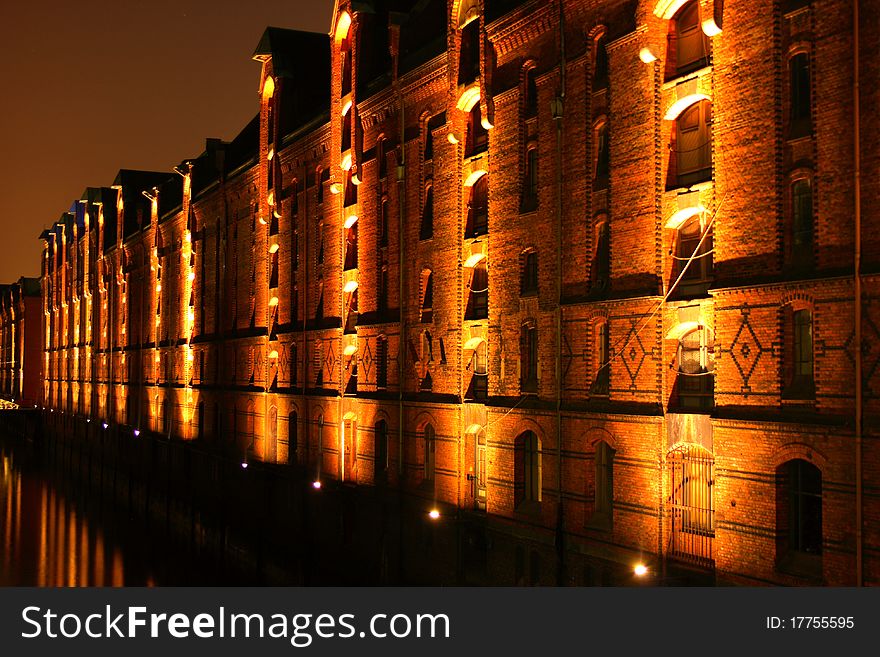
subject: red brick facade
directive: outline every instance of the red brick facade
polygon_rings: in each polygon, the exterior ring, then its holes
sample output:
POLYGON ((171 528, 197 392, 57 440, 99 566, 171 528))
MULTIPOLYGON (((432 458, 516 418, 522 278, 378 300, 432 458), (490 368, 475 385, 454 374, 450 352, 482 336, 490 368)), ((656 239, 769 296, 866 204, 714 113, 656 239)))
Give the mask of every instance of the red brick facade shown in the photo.
MULTIPOLYGON (((255 56, 262 66, 259 117, 232 143, 209 141, 204 155, 182 162, 173 176, 122 171, 112 187, 90 190, 45 237, 44 288, 46 347, 45 406, 224 450, 237 459, 297 464, 317 480, 402 491, 413 508, 476 525, 490 548, 477 576, 461 565, 457 581, 582 585, 626 581, 635 563, 644 561, 659 578, 685 565, 725 582, 848 585, 880 582, 878 410, 880 319, 878 200, 880 149, 874 129, 854 134, 852 3, 785 0, 534 1, 434 0, 400 14, 380 0, 370 10, 339 0, 328 37, 268 29, 255 56), (860 203, 861 277, 854 278, 856 203, 860 203), (856 346, 854 289, 861 285, 861 351, 856 346), (855 144, 860 155, 861 197, 856 201, 855 144)), ((877 59, 866 45, 880 37, 876 18, 862 13, 860 63, 862 116, 879 101, 877 59)), ((423 581, 438 581, 457 548, 444 537, 424 548, 423 581)))

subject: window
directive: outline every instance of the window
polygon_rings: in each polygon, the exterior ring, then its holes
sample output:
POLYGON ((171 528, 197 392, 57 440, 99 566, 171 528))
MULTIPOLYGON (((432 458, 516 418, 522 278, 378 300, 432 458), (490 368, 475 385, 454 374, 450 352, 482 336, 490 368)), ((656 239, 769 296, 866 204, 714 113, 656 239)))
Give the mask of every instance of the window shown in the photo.
POLYGON ((324 264, 324 247, 323 224, 319 223, 316 228, 316 260, 319 265, 324 264))
POLYGON ((431 323, 433 320, 433 314, 432 310, 433 304, 433 274, 429 269, 422 272, 422 293, 420 319, 420 323, 431 323))
POLYGON ((488 274, 484 257, 471 268, 471 272, 470 281, 468 285, 469 291, 468 302, 465 315, 465 320, 475 320, 488 318, 488 274))
POLYGON ((601 120, 594 129, 594 189, 605 189, 608 187, 609 170, 610 163, 608 133, 608 124, 606 120, 601 120))
POLYGON ((318 288, 318 301, 316 305, 315 315, 316 319, 323 319, 324 315, 324 292, 323 281, 319 281, 318 288))
POLYGON ((525 162, 525 174, 523 184, 523 196, 522 203, 524 212, 533 210, 537 207, 538 197, 538 155, 537 146, 533 145, 527 148, 525 162))
POLYGON ((667 40, 666 78, 670 79, 700 69, 708 64, 709 43, 708 38, 701 30, 700 10, 698 0, 692 0, 679 10, 670 22, 667 40))
POLYGON ((526 71, 524 83, 525 89, 524 112, 526 118, 530 118, 536 116, 538 107, 537 92, 535 79, 536 73, 536 68, 532 67, 526 71))
POLYGON ((469 113, 467 121, 467 129, 465 151, 465 157, 471 157, 485 151, 488 146, 488 132, 482 123, 480 105, 478 101, 473 106, 469 113))
POLYGON ((610 261, 609 228, 607 217, 604 213, 597 216, 595 222, 595 235, 594 239, 591 269, 591 287, 593 291, 600 292, 607 290, 610 273, 610 261))
POLYGON ((514 458, 515 464, 514 498, 516 507, 521 508, 525 505, 540 502, 541 498, 541 466, 540 443, 537 436, 533 431, 527 430, 518 436, 515 441, 515 453, 514 458))
POLYGON ((683 410, 709 410, 713 407, 714 347, 711 343, 710 333, 707 328, 701 326, 684 334, 679 341, 678 350, 678 375, 676 381, 678 397, 678 406, 683 410))
POLYGON ((436 441, 434 428, 431 424, 427 424, 423 430, 424 470, 424 479, 429 482, 433 482, 435 478, 435 459, 436 441))
POLYGON ((356 332, 356 329, 358 317, 358 289, 356 288, 348 294, 348 299, 346 321, 344 332, 347 334, 356 332))
POLYGON ((711 128, 711 103, 707 100, 701 100, 683 110, 677 118, 673 127, 670 148, 670 160, 668 172, 667 189, 689 186, 712 179, 711 128))
POLYGON ((607 41, 606 35, 603 34, 594 40, 594 45, 593 60, 594 64, 593 69, 593 90, 596 91, 607 88, 609 81, 609 74, 608 59, 606 47, 607 41))
POLYGON ((420 227, 420 240, 425 240, 433 237, 433 212, 434 208, 433 195, 433 185, 428 183, 425 190, 424 207, 423 205, 420 227))
POLYGON ((613 513, 613 465, 614 451, 609 444, 604 441, 600 441, 595 445, 594 464, 594 489, 594 505, 592 523, 600 525, 611 525, 613 513))
POLYGON ((522 255, 521 296, 537 295, 538 291, 538 255, 535 250, 531 250, 522 255))
POLYGON ((344 153, 351 149, 352 116, 352 109, 349 107, 343 117, 342 123, 341 144, 341 152, 344 153))
POLYGON ((329 180, 329 170, 326 171, 327 176, 325 177, 324 172, 318 170, 318 181, 316 193, 317 195, 317 202, 320 206, 324 200, 324 186, 325 180, 329 180))
POLYGON ((473 238, 488 233, 488 174, 482 176, 471 186, 467 208, 468 213, 467 217, 465 238, 473 238))
POLYGON ((538 335, 537 326, 532 322, 521 325, 520 348, 520 384, 521 392, 526 393, 536 393, 538 389, 538 335))
POLYGON ((485 340, 480 340, 478 344, 473 348, 471 357, 465 369, 471 372, 471 380, 465 395, 466 400, 477 401, 482 401, 486 399, 488 395, 488 373, 487 344, 485 340))
POLYGON ((388 351, 387 340, 384 336, 377 338, 376 353, 377 389, 383 389, 387 388, 388 358, 388 351))
POLYGON ((683 223, 678 230, 676 241, 672 282, 676 281, 683 274, 674 293, 680 296, 690 296, 704 294, 713 275, 713 242, 711 233, 703 237, 702 215, 692 217, 683 223))
POLYGON ((386 139, 382 137, 377 140, 376 149, 376 155, 378 162, 378 174, 380 179, 385 179, 387 176, 387 155, 385 151, 386 147, 386 139))
POLYGON ((434 138, 433 133, 445 124, 446 120, 445 112, 443 112, 430 118, 426 124, 423 157, 424 161, 432 161, 434 154, 434 138))
POLYGON ((378 273, 377 305, 379 312, 384 313, 388 311, 388 272, 387 267, 383 266, 378 273))
POLYGON ((374 427, 374 443, 375 473, 377 478, 385 474, 388 468, 388 432, 386 420, 378 420, 374 427))
POLYGON ((802 459, 794 459, 783 464, 777 472, 777 526, 778 534, 777 551, 782 567, 796 572, 801 571, 805 574, 821 574, 821 562, 811 560, 817 558, 822 552, 822 473, 816 466, 802 459), (814 572, 810 573, 811 566, 814 572))
POLYGON ((357 199, 358 185, 354 183, 355 170, 353 166, 346 174, 343 200, 344 198, 343 204, 346 208, 357 203, 357 199))
POLYGON ((381 205, 379 219, 379 231, 378 229, 379 246, 384 247, 388 245, 389 215, 389 202, 387 198, 383 198, 381 201, 381 205))
POLYGON ((352 84, 352 55, 350 38, 347 33, 342 41, 340 50, 342 75, 341 84, 341 96, 345 96, 351 92, 352 84))
POLYGON ((466 85, 473 81, 479 76, 480 70, 480 48, 479 19, 473 19, 465 25, 461 31, 461 41, 459 61, 459 67, 458 84, 462 84, 466 85))
POLYGON ((596 371, 593 382, 591 391, 593 395, 604 396, 608 395, 610 390, 610 343, 609 330, 607 321, 602 321, 598 326, 596 334, 596 371))
POLYGON ((345 238, 345 250, 344 271, 358 268, 358 226, 359 222, 356 219, 346 231, 345 238))
POLYGON ((810 267, 813 263, 813 233, 814 229, 813 216, 813 210, 812 187, 809 179, 798 179, 792 184, 791 191, 792 222, 791 227, 791 260, 792 264, 803 267, 810 267))
POLYGON ((788 399, 811 399, 815 397, 814 367, 812 321, 812 312, 808 309, 792 310, 790 306, 786 306, 784 310, 784 334, 785 342, 788 347, 786 351, 785 376, 786 383, 784 397, 788 399))
POLYGON ((270 254, 270 275, 269 288, 277 288, 279 276, 278 271, 279 254, 278 250, 276 250, 270 254))
POLYGON ((809 54, 805 53, 799 53, 792 57, 789 62, 790 108, 790 137, 795 138, 804 136, 811 133, 811 79, 809 54))

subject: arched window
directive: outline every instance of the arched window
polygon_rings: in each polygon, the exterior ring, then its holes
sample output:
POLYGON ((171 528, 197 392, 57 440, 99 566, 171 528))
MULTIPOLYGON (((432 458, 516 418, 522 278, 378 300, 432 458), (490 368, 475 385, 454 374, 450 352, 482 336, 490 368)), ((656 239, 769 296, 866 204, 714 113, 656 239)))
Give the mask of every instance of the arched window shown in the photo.
POLYGON ((526 148, 525 161, 525 169, 523 182, 522 211, 531 211, 537 208, 538 200, 538 150, 536 144, 531 144, 526 148))
POLYGON ((811 75, 809 53, 802 52, 793 56, 789 61, 789 98, 790 102, 789 115, 789 137, 795 138, 807 135, 812 132, 811 119, 811 75))
POLYGON ((783 336, 786 347, 784 358, 784 398, 808 400, 815 397, 813 339, 813 323, 811 310, 807 308, 795 310, 790 305, 786 305, 783 310, 783 336))
POLYGON ((380 247, 384 247, 388 245, 388 237, 390 214, 388 197, 383 197, 381 200, 381 205, 379 217, 378 242, 380 247))
POLYGON ((524 78, 524 114, 527 119, 537 115, 538 105, 536 82, 535 80, 537 69, 532 66, 526 70, 524 78))
POLYGON ((607 88, 609 81, 609 74, 608 59, 606 47, 607 43, 607 37, 604 32, 593 41, 593 90, 596 91, 607 88))
POLYGON ((704 215, 700 214, 692 217, 684 222, 677 231, 674 263, 672 281, 676 281, 682 275, 675 292, 678 296, 700 295, 705 293, 714 271, 713 262, 713 241, 711 233, 703 237, 704 230, 703 223, 704 215))
POLYGON ((540 442, 536 434, 532 430, 527 430, 518 436, 515 441, 514 458, 515 464, 514 499, 516 507, 520 508, 531 503, 541 502, 541 463, 540 442))
POLYGON ((358 288, 356 288, 346 294, 347 298, 345 332, 346 334, 355 333, 358 319, 358 288))
MULTIPOLYGON (((343 97, 349 94, 352 88, 352 54, 351 47, 350 30, 346 26, 344 36, 337 33, 337 38, 342 37, 340 45, 341 69, 342 76, 341 79, 341 88, 340 92, 343 97)), ((347 20, 350 26, 350 19, 347 18, 340 21, 347 20)))
POLYGON ((601 321, 596 328, 596 348, 595 352, 596 356, 596 360, 595 365, 596 369, 591 388, 591 394, 599 396, 607 396, 610 391, 610 338, 608 325, 608 321, 601 321))
POLYGON ((821 576, 821 559, 823 536, 822 507, 822 473, 816 466, 803 459, 794 459, 783 464, 777 471, 777 557, 780 568, 797 574, 821 576))
POLYGON ((436 455, 436 441, 435 430, 431 424, 427 424, 424 428, 422 434, 424 459, 423 463, 424 467, 424 477, 425 481, 433 482, 435 478, 435 473, 436 463, 435 459, 436 455))
POLYGON ((685 108, 675 120, 671 137, 667 189, 689 187, 697 183, 712 180, 712 152, 711 131, 712 109, 709 100, 701 100, 685 108))
POLYGON ((607 289, 610 276, 610 246, 608 216, 604 212, 595 216, 594 226, 593 252, 590 273, 592 291, 601 292, 607 289))
POLYGON ((269 288, 277 288, 279 284, 279 274, 278 270, 279 264, 279 254, 278 250, 276 250, 270 254, 270 273, 269 288))
POLYGON ((471 380, 466 391, 465 396, 466 400, 480 401, 487 399, 488 385, 488 370, 487 347, 486 341, 482 339, 478 339, 476 343, 465 349, 470 348, 471 352, 470 357, 466 366, 466 371, 470 372, 471 380))
POLYGON ((593 132, 593 149, 594 155, 593 162, 594 166, 593 173, 593 186, 595 190, 605 189, 608 187, 610 166, 609 132, 607 119, 602 118, 595 124, 593 132))
POLYGON ((701 26, 699 0, 693 0, 683 6, 670 21, 667 42, 666 78, 670 79, 700 69, 708 64, 709 44, 708 37, 703 33, 701 26))
POLYGON ((482 123, 481 111, 479 102, 475 102, 468 115, 467 122, 467 128, 465 150, 465 157, 471 157, 485 151, 488 146, 488 132, 482 123))
POLYGON ((374 450, 375 476, 378 480, 387 473, 388 465, 388 432, 386 420, 380 419, 374 426, 374 450))
POLYGON ((351 148, 352 115, 352 110, 350 106, 343 116, 342 124, 341 145, 341 152, 344 153, 351 148))
POLYGON ((467 207, 468 212, 467 216, 465 238, 473 238, 488 233, 488 174, 483 174, 471 187, 467 207))
POLYGON ((472 83, 479 76, 480 70, 480 44, 479 19, 475 16, 465 24, 461 31, 461 42, 459 58, 459 67, 458 84, 465 85, 472 83))
POLYGON ((534 249, 530 249, 521 255, 521 296, 526 296, 537 295, 539 288, 538 265, 538 254, 534 249))
POLYGON ((709 329, 701 325, 685 334, 679 339, 678 352, 678 374, 676 382, 678 405, 681 409, 708 410, 713 407, 714 377, 714 346, 709 329))
POLYGON ((433 185, 430 180, 426 185, 420 225, 420 240, 425 240, 433 237, 433 218, 434 212, 433 185))
POLYGON ((610 526, 613 515, 613 465, 614 451, 606 441, 600 441, 595 445, 594 460, 594 506, 591 524, 605 526, 610 526))
POLYGON ((482 258, 471 267, 470 278, 468 285, 469 292, 467 305, 465 315, 465 320, 473 320, 484 319, 488 317, 488 275, 485 258, 482 258))
POLYGON ((420 323, 431 323, 433 319, 433 273, 429 270, 423 270, 421 278, 421 302, 420 323))

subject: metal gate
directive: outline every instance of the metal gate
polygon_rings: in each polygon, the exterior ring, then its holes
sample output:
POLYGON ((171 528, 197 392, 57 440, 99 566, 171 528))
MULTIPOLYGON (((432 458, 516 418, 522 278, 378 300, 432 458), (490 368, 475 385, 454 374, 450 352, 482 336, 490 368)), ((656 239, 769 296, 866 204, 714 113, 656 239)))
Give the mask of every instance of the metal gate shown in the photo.
POLYGON ((713 566, 714 516, 714 457, 710 452, 696 445, 683 445, 670 452, 667 459, 670 481, 670 535, 669 556, 703 566, 713 566))

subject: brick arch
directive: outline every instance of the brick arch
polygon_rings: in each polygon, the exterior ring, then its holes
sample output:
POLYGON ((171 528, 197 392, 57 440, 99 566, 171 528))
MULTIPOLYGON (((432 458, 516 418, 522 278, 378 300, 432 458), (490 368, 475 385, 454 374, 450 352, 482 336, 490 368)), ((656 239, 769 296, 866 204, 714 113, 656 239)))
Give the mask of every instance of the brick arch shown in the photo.
POLYGON ((792 460, 800 459, 812 464, 819 469, 824 478, 828 470, 829 464, 828 458, 820 451, 804 443, 792 442, 784 445, 777 449, 772 455, 770 459, 770 464, 774 471, 786 463, 792 460))
POLYGON ((511 441, 512 445, 515 439, 527 431, 532 431, 538 437, 540 449, 543 451, 546 433, 541 425, 536 421, 530 418, 523 418, 515 425, 516 429, 512 432, 511 441))
POLYGON ((815 302, 811 295, 799 290, 796 290, 785 294, 782 298, 780 305, 782 309, 786 306, 791 306, 791 311, 803 310, 807 309, 814 312, 815 302))
POLYGON ((421 434, 429 423, 434 427, 436 436, 438 421, 430 411, 422 411, 416 416, 415 421, 416 433, 421 434))
POLYGON ((607 26, 601 23, 595 25, 591 28, 585 30, 585 38, 592 43, 606 35, 607 37, 608 31, 607 26))
POLYGON ((587 446, 591 447, 594 451, 599 442, 605 442, 616 452, 618 449, 618 442, 615 436, 605 428, 601 427, 592 427, 585 432, 584 437, 587 446))

